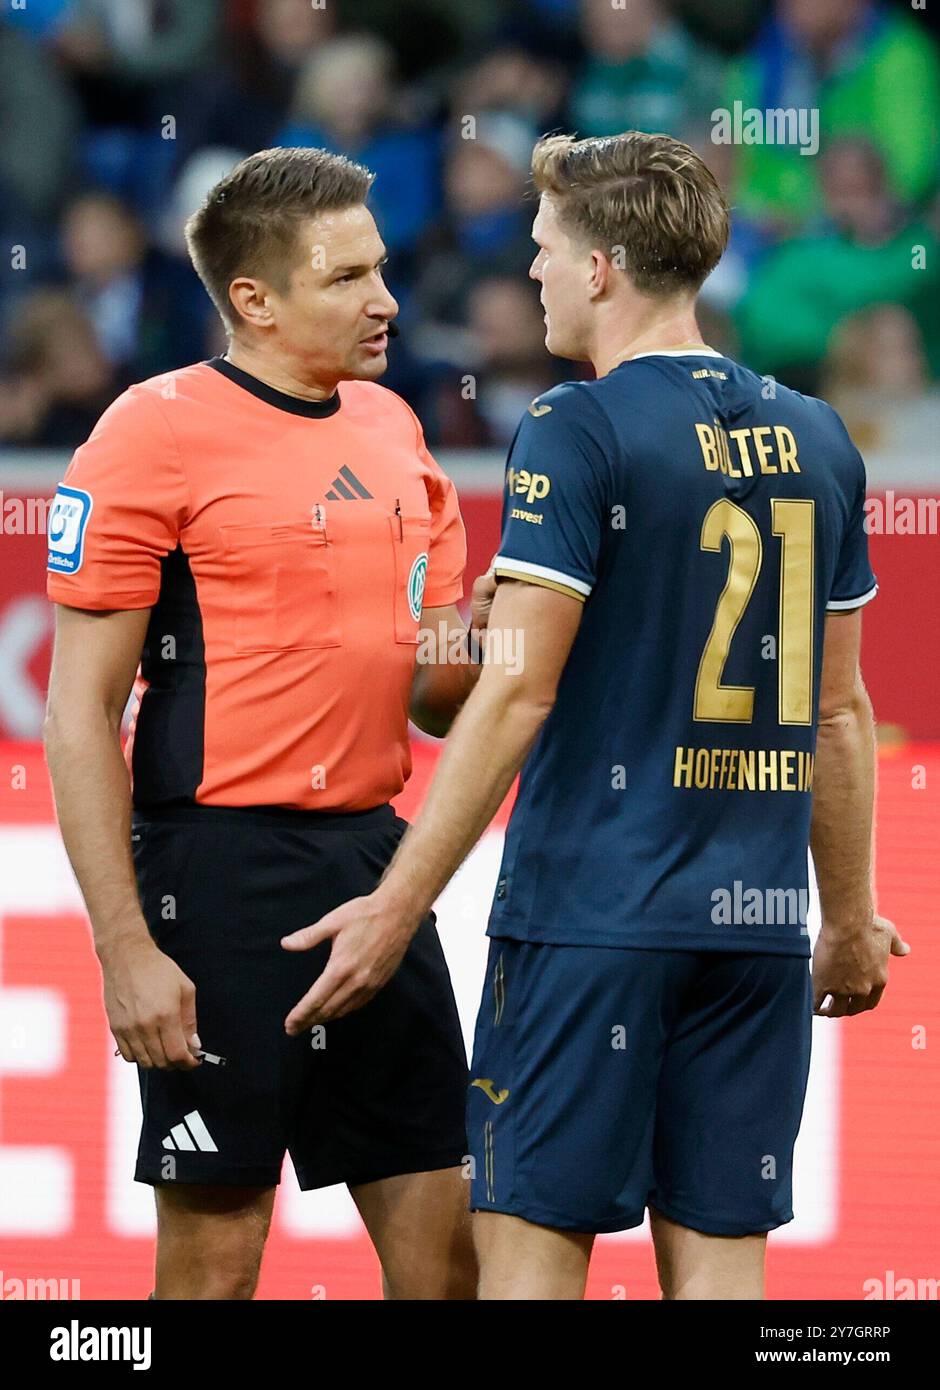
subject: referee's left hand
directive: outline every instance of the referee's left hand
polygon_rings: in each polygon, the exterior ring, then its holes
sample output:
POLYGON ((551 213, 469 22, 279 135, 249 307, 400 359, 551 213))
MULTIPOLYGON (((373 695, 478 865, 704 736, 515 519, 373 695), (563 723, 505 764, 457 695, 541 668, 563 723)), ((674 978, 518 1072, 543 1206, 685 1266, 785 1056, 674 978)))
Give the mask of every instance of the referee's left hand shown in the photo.
POLYGON ((333 938, 328 964, 311 988, 295 1006, 285 1020, 286 1032, 293 1037, 317 1024, 337 1019, 363 1006, 391 979, 405 954, 418 921, 411 924, 402 921, 401 914, 391 911, 379 892, 348 901, 311 925, 282 938, 281 945, 289 951, 309 950, 325 940, 333 938))

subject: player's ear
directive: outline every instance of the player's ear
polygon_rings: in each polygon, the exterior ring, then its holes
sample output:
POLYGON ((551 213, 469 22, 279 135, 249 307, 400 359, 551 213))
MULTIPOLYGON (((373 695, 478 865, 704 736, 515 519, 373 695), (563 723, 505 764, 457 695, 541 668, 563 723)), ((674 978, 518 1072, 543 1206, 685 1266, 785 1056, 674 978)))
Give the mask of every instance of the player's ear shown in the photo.
POLYGON ((229 287, 229 297, 234 309, 240 318, 253 326, 261 328, 269 327, 274 322, 267 286, 261 281, 247 277, 239 277, 232 281, 229 287))
POLYGON ((594 250, 591 254, 591 266, 589 284, 589 294, 592 299, 598 298, 604 294, 608 285, 611 269, 611 265, 608 259, 600 251, 594 250))

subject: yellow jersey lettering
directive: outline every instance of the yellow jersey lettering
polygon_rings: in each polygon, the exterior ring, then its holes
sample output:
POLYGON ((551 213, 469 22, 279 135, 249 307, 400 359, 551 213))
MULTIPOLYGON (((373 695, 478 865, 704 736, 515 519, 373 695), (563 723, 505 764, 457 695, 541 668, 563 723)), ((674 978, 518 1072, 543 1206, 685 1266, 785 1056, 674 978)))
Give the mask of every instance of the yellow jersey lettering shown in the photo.
POLYGON ((753 477, 753 467, 748 446, 748 437, 751 431, 748 427, 730 431, 730 437, 735 441, 743 474, 747 477, 753 477))
POLYGON ((714 429, 709 425, 702 423, 697 423, 695 427, 702 453, 705 467, 707 471, 718 471, 720 460, 714 429))
POLYGON ((780 473, 791 472, 800 473, 801 470, 797 460, 797 444, 794 436, 788 428, 783 426, 774 426, 774 432, 780 469, 780 473))
POLYGON ((760 471, 764 474, 776 474, 778 470, 777 466, 769 462, 773 447, 769 440, 763 437, 772 435, 772 427, 767 426, 753 428, 752 434, 760 471))
POLYGON ((695 748, 676 746, 673 773, 673 786, 677 788, 711 790, 806 792, 812 789, 814 756, 799 750, 720 748, 695 748))
POLYGON ((693 749, 677 747, 675 751, 674 780, 674 786, 681 786, 690 787, 692 779, 693 755, 693 749))

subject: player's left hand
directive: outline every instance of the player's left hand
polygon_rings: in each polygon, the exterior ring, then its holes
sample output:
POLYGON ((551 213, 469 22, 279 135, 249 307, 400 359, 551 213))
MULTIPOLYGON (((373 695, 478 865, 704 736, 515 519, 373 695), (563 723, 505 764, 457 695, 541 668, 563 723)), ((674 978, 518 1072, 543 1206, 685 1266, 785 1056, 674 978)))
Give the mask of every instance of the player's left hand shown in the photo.
POLYGON ((311 925, 282 938, 281 945, 290 952, 307 950, 332 937, 332 945, 328 964, 311 988, 295 1006, 284 1021, 287 1033, 293 1037, 317 1024, 337 1019, 363 1006, 391 979, 405 954, 418 923, 406 920, 400 911, 393 910, 380 892, 350 900, 311 925))
POLYGON ((471 600, 471 612, 470 629, 476 631, 482 631, 487 628, 493 599, 497 589, 497 584, 492 562, 490 568, 483 574, 477 577, 473 584, 471 600))
POLYGON ((910 953, 910 946, 902 938, 892 922, 873 913, 871 925, 866 930, 843 936, 832 934, 824 921, 813 952, 812 979, 814 998, 814 1013, 823 1017, 853 1016, 874 1009, 879 1004, 888 981, 888 964, 891 956, 902 957, 910 953))

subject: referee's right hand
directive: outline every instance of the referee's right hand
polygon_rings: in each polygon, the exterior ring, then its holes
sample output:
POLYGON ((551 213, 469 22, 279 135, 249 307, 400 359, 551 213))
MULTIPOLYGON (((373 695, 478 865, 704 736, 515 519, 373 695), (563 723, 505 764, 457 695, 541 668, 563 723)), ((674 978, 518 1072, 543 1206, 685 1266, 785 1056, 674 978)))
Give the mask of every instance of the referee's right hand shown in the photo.
POLYGON ((146 1069, 191 1069, 201 1065, 195 1055, 201 1046, 196 1030, 195 986, 177 965, 159 949, 149 936, 120 942, 99 953, 103 971, 104 1001, 110 1028, 123 1058, 146 1069))

